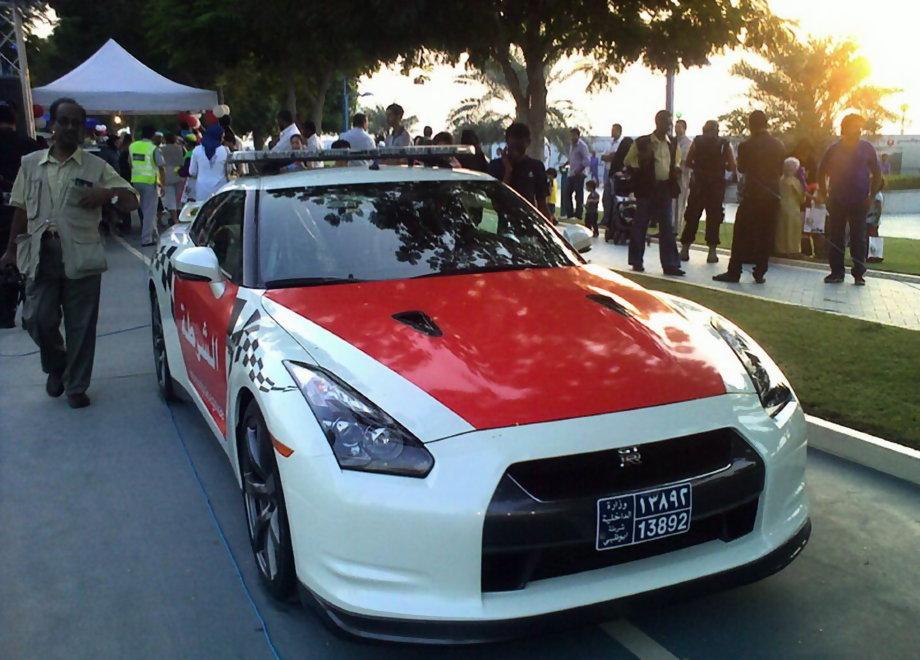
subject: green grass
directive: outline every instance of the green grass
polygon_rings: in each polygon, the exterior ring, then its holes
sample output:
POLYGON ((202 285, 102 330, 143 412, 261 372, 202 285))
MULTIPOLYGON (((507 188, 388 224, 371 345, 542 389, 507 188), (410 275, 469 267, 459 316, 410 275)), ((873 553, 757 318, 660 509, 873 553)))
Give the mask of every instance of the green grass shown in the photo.
MULTIPOLYGON (((920 275, 920 240, 910 239, 885 237, 884 242, 884 262, 869 264, 870 269, 882 271, 920 275)), ((721 247, 730 249, 734 225, 723 223, 720 227, 720 235, 721 247)), ((705 245, 705 221, 701 220, 695 243, 705 245)), ((826 264, 826 260, 802 256, 799 260, 814 263, 826 264)), ((847 264, 849 267, 849 257, 847 257, 847 264)))
POLYGON ((917 383, 917 366, 920 362, 920 332, 867 322, 831 314, 638 275, 629 273, 629 277, 644 286, 688 298, 714 310, 735 322, 759 342, 772 356, 790 380, 806 411, 810 414, 920 450, 920 388, 917 383))
POLYGON ((916 175, 902 175, 890 175, 885 177, 885 185, 887 190, 907 190, 920 188, 920 176, 916 175))

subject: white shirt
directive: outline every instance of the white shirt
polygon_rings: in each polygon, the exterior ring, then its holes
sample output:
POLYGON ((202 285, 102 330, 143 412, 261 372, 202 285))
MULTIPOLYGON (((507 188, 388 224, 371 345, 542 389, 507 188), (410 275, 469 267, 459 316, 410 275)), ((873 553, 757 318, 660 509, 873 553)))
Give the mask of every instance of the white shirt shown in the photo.
MULTIPOLYGON (((371 150, 376 149, 376 144, 374 138, 364 129, 360 127, 353 127, 339 135, 339 139, 349 142, 350 148, 357 150, 371 150)), ((363 160, 361 161, 353 161, 353 165, 366 167, 371 165, 370 161, 363 160)))
POLYGON ((339 139, 348 141, 352 149, 359 150, 369 150, 377 148, 373 137, 368 134, 363 128, 357 127, 353 127, 349 130, 339 135, 339 139))
POLYGON ((408 132, 404 127, 400 127, 400 132, 397 133, 391 132, 386 135, 385 144, 388 147, 408 147, 411 143, 411 137, 408 132))
MULTIPOLYGON (((318 135, 315 133, 305 140, 304 149, 310 152, 317 152, 323 149, 322 141, 318 135)), ((305 163, 307 169, 321 168, 324 166, 322 162, 316 161, 309 161, 305 163)))
POLYGON ((212 159, 208 159, 203 145, 198 145, 193 150, 190 161, 189 172, 191 177, 196 177, 195 181, 194 200, 203 202, 227 182, 226 171, 225 167, 227 158, 230 152, 224 145, 217 147, 212 159))
POLYGON ((682 169, 682 175, 689 176, 690 172, 686 165, 686 161, 692 141, 690 137, 685 135, 675 139, 680 150, 681 158, 679 165, 682 169))
POLYGON ((291 151, 290 137, 294 135, 299 135, 301 134, 296 124, 292 123, 282 131, 276 144, 272 147, 271 152, 291 151))
POLYGON ((615 155, 622 140, 622 137, 616 138, 611 137, 611 143, 604 155, 604 157, 609 158, 609 160, 602 159, 602 163, 604 168, 604 175, 603 179, 606 180, 609 176, 615 155))

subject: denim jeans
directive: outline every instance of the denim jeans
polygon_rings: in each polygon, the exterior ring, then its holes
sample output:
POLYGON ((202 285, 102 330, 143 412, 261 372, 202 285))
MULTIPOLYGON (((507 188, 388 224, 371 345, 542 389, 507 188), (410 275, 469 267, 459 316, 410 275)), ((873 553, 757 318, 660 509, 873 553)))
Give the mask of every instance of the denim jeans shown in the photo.
POLYGON ((628 257, 629 265, 642 267, 646 243, 646 236, 649 224, 652 219, 657 219, 659 228, 659 252, 662 269, 679 269, 680 263, 673 221, 673 200, 670 193, 670 187, 667 181, 657 181, 650 195, 637 198, 636 215, 631 227, 628 257))
POLYGON ((583 174, 575 175, 570 174, 566 179, 563 195, 563 212, 566 217, 576 217, 580 219, 583 217, 584 188, 585 182, 585 175, 583 174), (574 213, 572 206, 572 196, 574 192, 575 204, 574 213))
POLYGON ((866 270, 865 262, 867 251, 867 235, 866 218, 869 206, 867 200, 856 203, 846 203, 830 198, 828 202, 828 214, 826 234, 828 242, 828 260, 832 274, 841 275, 845 274, 845 236, 847 225, 849 225, 849 246, 852 263, 851 273, 855 276, 862 276, 866 270))

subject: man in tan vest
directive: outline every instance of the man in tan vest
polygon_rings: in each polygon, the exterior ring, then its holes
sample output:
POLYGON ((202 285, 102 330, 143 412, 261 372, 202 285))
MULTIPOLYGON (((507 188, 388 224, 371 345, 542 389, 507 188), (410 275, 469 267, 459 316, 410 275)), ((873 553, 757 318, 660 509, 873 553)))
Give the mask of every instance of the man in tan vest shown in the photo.
POLYGON ((25 156, 10 195, 10 205, 15 208, 9 243, 0 260, 0 267, 15 262, 27 279, 23 323, 40 350, 42 370, 47 373, 46 392, 56 398, 66 391, 69 405, 74 408, 86 407, 90 402, 85 392, 90 382, 93 365, 102 271, 107 269, 103 242, 99 232, 102 207, 110 203, 126 214, 138 207, 137 193, 106 162, 82 149, 86 111, 72 99, 58 99, 49 107, 54 146, 25 156), (59 330, 63 315, 66 343, 59 330))

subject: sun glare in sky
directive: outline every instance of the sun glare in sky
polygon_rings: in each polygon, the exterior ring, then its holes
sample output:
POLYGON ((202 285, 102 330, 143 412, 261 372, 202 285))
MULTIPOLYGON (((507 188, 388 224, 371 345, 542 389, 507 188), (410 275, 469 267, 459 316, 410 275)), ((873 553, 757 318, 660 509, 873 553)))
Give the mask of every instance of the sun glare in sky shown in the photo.
MULTIPOLYGON (((903 92, 889 97, 887 106, 899 115, 901 104, 908 104, 906 131, 910 132, 914 123, 912 119, 920 114, 920 67, 915 66, 910 55, 917 40, 920 23, 920 3, 916 0, 875 0, 871 3, 857 0, 770 0, 771 7, 777 15, 798 22, 800 32, 856 40, 872 68, 870 83, 901 88, 903 92)), ((621 122, 627 135, 651 130, 653 114, 664 105, 664 77, 636 64, 619 77, 619 83, 601 93, 589 95, 584 92, 585 78, 575 77, 551 92, 551 97, 573 100, 581 113, 580 123, 596 135, 607 135, 612 122, 621 122)), ((445 125, 449 111, 475 90, 453 82, 463 67, 436 67, 425 85, 414 85, 413 76, 403 76, 393 69, 383 69, 361 81, 361 92, 372 94, 361 99, 364 106, 384 105, 398 101, 423 124, 430 124, 438 130, 445 125)), ((689 122, 691 133, 698 132, 703 122, 742 104, 747 84, 728 73, 731 64, 744 56, 741 52, 712 58, 711 66, 682 71, 677 78, 675 99, 676 111, 689 122)), ((900 123, 896 122, 882 128, 887 133, 899 133, 900 123)))

